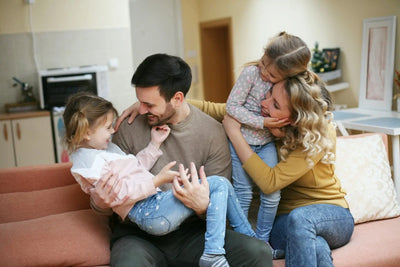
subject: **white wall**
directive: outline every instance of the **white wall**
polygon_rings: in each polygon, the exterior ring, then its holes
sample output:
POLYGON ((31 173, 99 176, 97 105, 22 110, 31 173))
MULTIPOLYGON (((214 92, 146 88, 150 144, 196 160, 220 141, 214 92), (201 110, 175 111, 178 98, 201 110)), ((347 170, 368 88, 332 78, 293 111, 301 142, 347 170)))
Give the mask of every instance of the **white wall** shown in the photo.
POLYGON ((91 29, 116 28, 129 27, 129 17, 128 0, 108 1, 110 0, 70 0, 66 1, 58 0, 34 0, 34 3, 30 5, 26 4, 24 0, 2 0, 0 3, 0 34, 15 33, 23 33, 30 32, 29 13, 29 8, 31 8, 33 29, 37 32, 60 31, 91 29))

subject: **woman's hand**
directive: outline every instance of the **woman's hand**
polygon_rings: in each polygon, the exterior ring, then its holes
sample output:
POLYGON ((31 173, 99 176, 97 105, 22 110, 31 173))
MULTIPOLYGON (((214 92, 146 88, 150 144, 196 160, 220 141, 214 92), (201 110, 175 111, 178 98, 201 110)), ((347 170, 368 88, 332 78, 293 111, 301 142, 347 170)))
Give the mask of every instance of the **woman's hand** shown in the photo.
POLYGON ((137 102, 135 103, 123 111, 122 113, 116 121, 114 127, 115 131, 118 131, 120 125, 128 116, 128 124, 131 124, 134 120, 139 114, 139 110, 140 102, 137 102))
POLYGON ((167 138, 170 132, 170 128, 166 125, 162 125, 160 126, 156 126, 152 127, 151 132, 151 142, 154 146, 159 147, 160 147, 161 143, 167 138))
POLYGON ((174 196, 178 199, 187 207, 194 210, 197 215, 202 215, 206 213, 208 207, 209 201, 209 185, 204 170, 204 166, 200 167, 199 173, 198 174, 194 163, 192 162, 190 165, 190 175, 187 174, 187 172, 182 164, 179 165, 179 169, 180 177, 176 177, 173 182, 173 192, 174 196), (199 183, 199 174, 200 176, 201 183, 199 183), (191 180, 188 179, 191 177, 191 180))

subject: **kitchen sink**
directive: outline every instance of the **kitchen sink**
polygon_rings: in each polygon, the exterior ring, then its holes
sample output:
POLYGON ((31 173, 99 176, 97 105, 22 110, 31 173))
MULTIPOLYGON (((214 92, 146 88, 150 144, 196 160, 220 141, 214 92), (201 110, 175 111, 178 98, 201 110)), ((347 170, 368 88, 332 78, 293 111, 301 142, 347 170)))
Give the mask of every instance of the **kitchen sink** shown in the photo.
POLYGON ((34 111, 39 109, 39 103, 37 102, 22 102, 20 103, 9 103, 5 104, 5 109, 7 113, 16 113, 21 112, 34 111))

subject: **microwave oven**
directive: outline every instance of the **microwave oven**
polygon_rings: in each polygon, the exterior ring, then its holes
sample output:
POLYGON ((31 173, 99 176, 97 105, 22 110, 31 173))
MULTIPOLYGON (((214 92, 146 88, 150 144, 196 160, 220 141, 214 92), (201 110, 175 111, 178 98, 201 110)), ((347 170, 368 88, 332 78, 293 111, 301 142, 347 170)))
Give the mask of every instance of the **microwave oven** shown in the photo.
POLYGON ((39 86, 40 106, 42 109, 51 110, 56 107, 64 107, 69 96, 77 92, 83 91, 87 91, 107 99, 109 98, 108 75, 108 70, 107 66, 99 65, 94 65, 92 66, 87 66, 67 68, 49 69, 39 71, 39 86))

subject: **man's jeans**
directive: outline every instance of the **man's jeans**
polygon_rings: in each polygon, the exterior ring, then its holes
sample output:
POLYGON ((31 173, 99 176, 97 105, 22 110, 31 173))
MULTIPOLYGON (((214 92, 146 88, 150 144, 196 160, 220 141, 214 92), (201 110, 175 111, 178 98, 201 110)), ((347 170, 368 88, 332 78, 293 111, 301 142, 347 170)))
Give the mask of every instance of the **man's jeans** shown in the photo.
POLYGON ((352 235, 354 228, 354 220, 349 210, 336 205, 326 204, 316 204, 296 208, 288 214, 279 215, 275 220, 271 234, 271 243, 274 248, 285 250, 286 254, 285 266, 308 267, 316 266, 320 267, 333 266, 331 254, 331 249, 340 247, 348 243, 352 235))
MULTIPOLYGON (((238 156, 231 143, 230 144, 230 148, 232 160, 232 174, 233 186, 245 215, 248 217, 249 208, 252 200, 254 183, 250 176, 246 173, 238 156)), ((269 242, 270 234, 277 210, 280 199, 280 190, 267 195, 260 191, 260 205, 257 220, 257 224, 256 237, 267 242, 269 242)), ((259 146, 251 145, 250 146, 255 153, 271 168, 275 166, 278 160, 276 148, 274 142, 267 143, 269 144, 259 146)))

